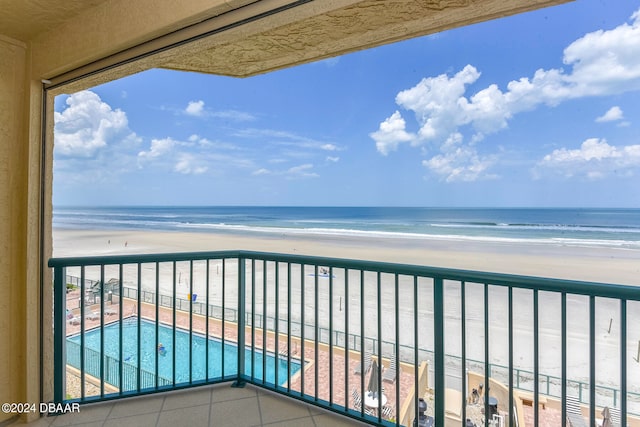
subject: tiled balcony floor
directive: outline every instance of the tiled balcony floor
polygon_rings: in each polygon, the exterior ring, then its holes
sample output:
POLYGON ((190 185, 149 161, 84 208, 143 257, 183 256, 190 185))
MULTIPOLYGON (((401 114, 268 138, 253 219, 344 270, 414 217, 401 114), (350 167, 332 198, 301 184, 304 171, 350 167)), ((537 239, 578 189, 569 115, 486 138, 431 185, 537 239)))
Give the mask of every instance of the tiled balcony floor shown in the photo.
MULTIPOLYGON (((137 427, 226 426, 248 427, 253 426, 351 426, 365 425, 358 422, 250 385, 240 388, 232 388, 229 383, 213 386, 206 386, 192 389, 131 398, 114 401, 82 405, 79 413, 42 418, 26 425, 36 427, 76 426, 97 427, 124 427, 133 426, 137 427)), ((15 423, 11 426, 25 424, 15 423)))

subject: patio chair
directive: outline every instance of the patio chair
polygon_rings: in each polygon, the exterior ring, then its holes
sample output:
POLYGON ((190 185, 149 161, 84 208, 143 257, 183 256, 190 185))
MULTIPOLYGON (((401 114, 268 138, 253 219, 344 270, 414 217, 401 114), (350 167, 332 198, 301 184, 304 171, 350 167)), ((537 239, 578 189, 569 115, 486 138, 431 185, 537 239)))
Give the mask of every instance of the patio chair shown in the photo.
POLYGON ((362 401, 360 394, 356 389, 353 389, 352 392, 352 396, 354 404, 354 408, 358 409, 359 408, 361 407, 362 401))
POLYGON ((387 405, 382 408, 382 413, 383 417, 387 419, 391 419, 395 414, 394 413, 394 408, 391 406, 390 406, 387 405))
POLYGON ((382 380, 385 381, 394 383, 396 379, 397 367, 397 362, 395 358, 396 357, 392 357, 389 367, 385 369, 382 375, 382 380))
POLYGON ((362 361, 358 363, 354 370, 354 374, 366 374, 370 368, 371 367, 372 359, 372 351, 370 350, 365 350, 364 355, 364 366, 362 365, 362 361))
MULTIPOLYGON (((352 392, 353 401, 354 405, 354 409, 357 411, 362 411, 363 404, 362 403, 362 399, 360 393, 355 389, 353 389, 352 392)), ((375 416, 375 412, 374 411, 370 409, 365 407, 364 410, 364 414, 371 416, 375 416)))

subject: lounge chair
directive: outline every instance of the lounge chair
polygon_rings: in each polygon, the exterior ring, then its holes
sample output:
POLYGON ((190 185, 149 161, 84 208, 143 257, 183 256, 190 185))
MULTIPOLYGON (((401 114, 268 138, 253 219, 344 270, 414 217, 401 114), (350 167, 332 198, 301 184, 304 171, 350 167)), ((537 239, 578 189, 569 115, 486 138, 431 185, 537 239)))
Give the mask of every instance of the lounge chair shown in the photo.
POLYGON ((382 375, 382 380, 385 381, 394 383, 396 379, 397 367, 397 362, 395 358, 396 357, 393 357, 390 362, 390 364, 388 368, 384 370, 384 371, 382 375))
POLYGON ((568 396, 566 399, 567 425, 571 427, 587 427, 587 423, 586 423, 581 410, 580 402, 577 398, 568 396))
POLYGON ((363 368, 362 361, 358 363, 354 370, 354 374, 366 374, 370 368, 371 367, 372 359, 372 351, 370 350, 365 350, 364 355, 364 370, 363 368))
POLYGON ((96 313, 90 310, 85 313, 85 318, 89 320, 97 320, 99 319, 99 315, 96 313))
POLYGON ((117 311, 111 308, 105 308, 104 310, 104 314, 108 316, 115 315, 117 314, 117 311))
POLYGON ((608 407, 609 410, 610 420, 613 427, 625 427, 627 426, 626 422, 624 425, 621 421, 621 413, 620 409, 613 407, 608 407))
POLYGON ((289 354, 288 348, 286 344, 282 344, 279 351, 279 356, 282 358, 287 358, 289 354))
POLYGON ((74 325, 79 325, 81 322, 81 320, 77 317, 75 315, 71 316, 72 317, 67 316, 67 320, 69 324, 74 325))

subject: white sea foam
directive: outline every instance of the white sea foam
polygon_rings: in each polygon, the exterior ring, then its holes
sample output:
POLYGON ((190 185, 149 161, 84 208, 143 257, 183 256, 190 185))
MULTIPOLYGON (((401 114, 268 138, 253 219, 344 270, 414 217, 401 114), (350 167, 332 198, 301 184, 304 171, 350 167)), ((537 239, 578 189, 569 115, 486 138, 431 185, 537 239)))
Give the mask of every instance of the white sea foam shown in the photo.
POLYGON ((521 238, 486 236, 478 236, 447 234, 428 234, 399 232, 328 228, 303 228, 269 227, 235 225, 222 223, 196 224, 183 224, 177 226, 181 228, 204 229, 253 233, 262 233, 288 235, 301 235, 347 237, 356 237, 376 239, 436 240, 457 241, 465 241, 512 244, 516 243, 580 247, 599 247, 640 248, 640 241, 635 241, 607 239, 586 239, 549 237, 551 238, 521 238))

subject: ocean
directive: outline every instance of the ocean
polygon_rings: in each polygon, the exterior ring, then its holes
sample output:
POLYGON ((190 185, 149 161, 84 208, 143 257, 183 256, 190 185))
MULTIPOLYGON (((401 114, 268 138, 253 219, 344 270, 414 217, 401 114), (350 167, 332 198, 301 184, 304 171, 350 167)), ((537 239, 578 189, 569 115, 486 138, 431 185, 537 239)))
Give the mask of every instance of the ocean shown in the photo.
POLYGON ((53 227, 61 229, 87 229, 154 230, 229 233, 258 235, 273 234, 328 235, 382 238, 470 240, 492 242, 515 242, 592 247, 614 247, 640 249, 640 209, 508 208, 441 208, 385 207, 226 207, 55 207, 53 214, 53 227))

